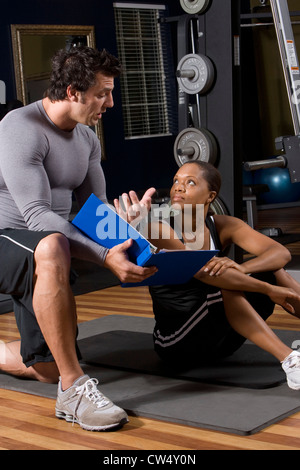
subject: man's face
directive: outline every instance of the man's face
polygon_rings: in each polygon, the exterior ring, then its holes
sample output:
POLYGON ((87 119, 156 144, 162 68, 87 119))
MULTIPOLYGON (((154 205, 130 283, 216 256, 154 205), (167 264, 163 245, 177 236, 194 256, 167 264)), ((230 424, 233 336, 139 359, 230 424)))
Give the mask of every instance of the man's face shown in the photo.
POLYGON ((85 92, 76 92, 77 100, 74 104, 73 109, 73 118, 76 122, 91 126, 95 126, 101 118, 103 113, 106 112, 106 108, 112 108, 114 104, 112 94, 114 87, 114 78, 105 76, 100 73, 96 74, 96 82, 94 86, 90 88, 85 92))

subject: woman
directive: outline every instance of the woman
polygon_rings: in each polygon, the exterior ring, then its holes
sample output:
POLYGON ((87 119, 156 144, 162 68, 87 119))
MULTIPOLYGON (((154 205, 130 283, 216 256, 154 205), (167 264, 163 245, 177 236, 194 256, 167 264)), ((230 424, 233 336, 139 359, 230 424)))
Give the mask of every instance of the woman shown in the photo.
POLYGON ((212 165, 201 162, 192 162, 184 165, 177 172, 170 193, 172 206, 181 210, 183 214, 188 210, 188 217, 174 217, 174 230, 160 222, 159 227, 159 239, 151 240, 158 248, 173 249, 188 249, 193 247, 190 233, 186 233, 183 221, 190 220, 189 230, 195 231, 197 224, 197 214, 196 207, 203 205, 205 221, 201 248, 207 250, 218 248, 221 256, 215 257, 198 272, 191 281, 183 285, 150 287, 156 324, 154 332, 154 341, 155 349, 161 358, 174 366, 192 365, 214 361, 232 354, 248 339, 277 358, 282 364, 290 388, 300 391, 300 353, 291 349, 283 343, 268 326, 265 321, 272 313, 276 303, 292 314, 300 318, 300 286, 283 268, 291 258, 288 250, 273 240, 255 231, 241 220, 225 215, 209 215, 209 206, 219 193, 221 182, 220 174, 212 165), (235 244, 253 256, 240 264, 222 255, 222 251, 231 244, 235 244), (176 218, 183 224, 176 228, 176 218))

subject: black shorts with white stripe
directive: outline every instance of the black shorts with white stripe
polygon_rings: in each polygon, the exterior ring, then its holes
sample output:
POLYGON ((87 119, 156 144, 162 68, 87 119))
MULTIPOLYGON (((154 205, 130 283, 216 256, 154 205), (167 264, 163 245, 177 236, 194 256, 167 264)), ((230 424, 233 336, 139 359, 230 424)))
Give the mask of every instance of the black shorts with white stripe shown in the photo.
POLYGON ((46 362, 54 360, 41 332, 35 316, 32 304, 33 288, 34 262, 34 253, 36 248, 40 241, 54 232, 37 232, 24 229, 0 229, 0 258, 1 262, 0 275, 0 293, 11 295, 13 300, 15 317, 21 338, 21 354, 27 367, 37 362, 46 362))
MULTIPOLYGON (((215 287, 209 286, 194 279, 182 286, 160 286, 149 289, 152 296, 154 313, 156 322, 155 328, 153 333, 154 347, 159 356, 171 366, 182 367, 186 368, 210 361, 214 361, 232 354, 244 343, 246 339, 234 331, 226 317, 221 290, 215 287)), ((245 293, 247 299, 260 316, 265 320, 273 313, 274 303, 265 295, 254 293, 245 293)), ((271 273, 259 273, 255 277, 272 284, 276 284, 275 276, 271 273)))

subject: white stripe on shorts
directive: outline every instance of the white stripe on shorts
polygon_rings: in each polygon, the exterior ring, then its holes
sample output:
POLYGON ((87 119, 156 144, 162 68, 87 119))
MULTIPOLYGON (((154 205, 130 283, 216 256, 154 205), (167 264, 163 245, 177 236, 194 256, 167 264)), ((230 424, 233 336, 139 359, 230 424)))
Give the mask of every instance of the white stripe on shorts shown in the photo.
POLYGON ((208 309, 207 307, 215 303, 223 302, 221 291, 219 291, 216 293, 207 295, 207 299, 202 305, 189 319, 179 330, 168 336, 162 336, 159 331, 155 331, 155 344, 156 344, 164 348, 166 348, 175 344, 182 340, 208 313, 208 309), (213 297, 217 297, 214 300, 213 297))
POLYGON ((33 253, 35 252, 31 249, 25 246, 9 237, 5 235, 0 235, 0 237, 6 238, 7 239, 13 243, 28 251, 32 253, 33 253))

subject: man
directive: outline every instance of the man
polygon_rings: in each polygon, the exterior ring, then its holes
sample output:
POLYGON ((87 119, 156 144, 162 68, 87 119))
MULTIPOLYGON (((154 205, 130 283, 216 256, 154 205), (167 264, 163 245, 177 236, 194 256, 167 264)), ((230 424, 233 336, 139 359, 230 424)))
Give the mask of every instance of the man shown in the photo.
MULTIPOLYGON (((0 370, 19 376, 52 383, 59 381, 56 408, 56 417, 77 422, 86 430, 103 430, 121 425, 128 421, 126 413, 101 394, 96 385, 97 381, 86 376, 80 366, 76 341, 77 328, 75 303, 69 284, 70 259, 74 257, 94 262, 111 270, 123 282, 138 282, 153 274, 154 268, 141 268, 129 262, 126 251, 130 245, 129 241, 110 250, 105 249, 82 235, 68 220, 74 193, 80 207, 92 192, 106 202, 106 186, 101 164, 101 153, 99 140, 87 126, 94 126, 108 108, 113 107, 113 97, 114 80, 121 72, 119 61, 107 52, 86 47, 59 51, 53 59, 50 86, 44 99, 7 114, 0 124, 0 292, 12 295, 16 319, 22 340, 2 345, 0 370)), ((140 202, 142 206, 149 206, 153 192, 151 188, 140 202)))

